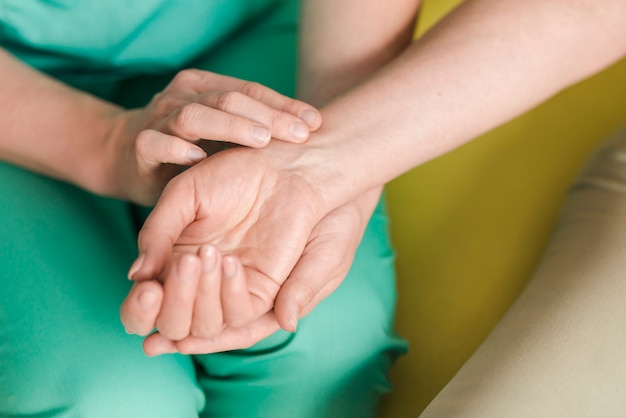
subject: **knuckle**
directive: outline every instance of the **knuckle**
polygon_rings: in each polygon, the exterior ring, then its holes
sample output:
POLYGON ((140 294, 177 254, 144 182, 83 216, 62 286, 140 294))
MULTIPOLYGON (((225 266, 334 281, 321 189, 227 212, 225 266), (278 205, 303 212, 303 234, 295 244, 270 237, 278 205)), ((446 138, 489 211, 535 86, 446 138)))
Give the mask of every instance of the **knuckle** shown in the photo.
POLYGON ((226 132, 230 133, 233 137, 236 137, 243 138, 244 133, 242 127, 239 122, 240 122, 237 118, 232 115, 227 115, 226 125, 227 129, 226 132))
POLYGON ((165 152, 164 159, 167 160, 162 162, 174 162, 173 160, 181 157, 181 156, 177 154, 181 154, 182 153, 178 152, 178 148, 176 142, 172 140, 168 140, 165 145, 165 152))
POLYGON ((201 71, 193 68, 185 69, 180 71, 176 74, 174 78, 174 82, 184 84, 198 80, 201 76, 201 71))
POLYGON ((152 100, 151 105, 155 113, 159 115, 164 115, 170 112, 173 107, 174 98, 172 93, 167 91, 162 92, 158 93, 154 96, 152 100))
POLYGON ((281 125, 281 124, 288 125, 288 124, 291 119, 289 119, 285 118, 283 114, 279 111, 273 110, 271 113, 270 118, 270 122, 272 127, 282 126, 281 125))
POLYGON ((184 131, 198 118, 201 111, 201 106, 197 103, 189 103, 182 106, 176 113, 173 120, 174 127, 184 131))
POLYGON ((244 96, 242 93, 235 91, 227 91, 219 94, 217 99, 216 106, 217 108, 226 112, 232 112, 238 109, 242 105, 244 100, 244 96))
POLYGON ((246 82, 241 88, 241 92, 246 95, 256 100, 261 101, 265 95, 267 88, 259 83, 255 82, 246 82))

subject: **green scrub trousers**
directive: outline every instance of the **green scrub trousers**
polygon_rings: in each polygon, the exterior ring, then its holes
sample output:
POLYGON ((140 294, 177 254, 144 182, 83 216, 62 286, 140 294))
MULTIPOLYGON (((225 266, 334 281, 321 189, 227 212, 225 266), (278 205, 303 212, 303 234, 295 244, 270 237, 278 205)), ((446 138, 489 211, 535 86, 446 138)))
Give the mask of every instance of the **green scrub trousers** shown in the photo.
MULTIPOLYGON (((64 183, 0 162, 0 417, 175 417, 375 417, 379 396, 390 389, 387 374, 394 359, 406 350, 406 344, 393 333, 395 294, 393 254, 387 235, 387 219, 381 204, 370 222, 349 275, 339 289, 302 320, 296 334, 280 331, 249 349, 199 356, 167 355, 148 359, 142 352, 141 337, 126 334, 119 320, 119 307, 130 287, 125 274, 137 253, 136 235, 145 211, 125 202, 99 197, 64 183)), ((0 45, 21 60, 73 86, 129 107, 145 104, 180 69, 191 66, 261 82, 285 94, 293 95, 297 4, 292 1, 251 0, 192 1, 144 0, 137 2, 82 0, 35 1, 7 0, 0 4, 0 45)))

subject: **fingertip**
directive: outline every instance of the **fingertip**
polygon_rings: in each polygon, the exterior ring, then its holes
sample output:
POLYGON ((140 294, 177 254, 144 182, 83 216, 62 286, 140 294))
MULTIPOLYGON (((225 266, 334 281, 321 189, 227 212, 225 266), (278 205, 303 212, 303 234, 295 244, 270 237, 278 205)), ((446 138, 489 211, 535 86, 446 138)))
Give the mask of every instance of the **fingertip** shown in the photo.
POLYGON ((147 335, 153 331, 156 317, 159 311, 163 295, 161 285, 154 281, 143 281, 134 284, 127 296, 120 306, 120 319, 127 333, 139 335, 147 335))
POLYGON ((140 263, 139 267, 135 269, 131 276, 130 272, 129 275, 130 279, 136 282, 150 280, 158 278, 160 271, 158 266, 159 262, 153 261, 153 257, 147 255, 143 255, 143 259, 140 263))
POLYGON ((188 253, 186 254, 182 254, 179 259, 177 264, 178 278, 183 281, 188 281, 192 280, 197 277, 200 270, 201 262, 199 255, 193 254, 188 253))
POLYGON ((215 268, 217 264, 218 258, 218 253, 217 249, 213 246, 209 244, 203 244, 198 251, 202 266, 202 273, 208 273, 212 272, 215 268))
POLYGON ((318 110, 308 109, 309 108, 302 110, 299 114, 300 119, 302 119, 313 131, 319 129, 320 125, 321 127, 322 119, 321 115, 318 110))
POLYGON ((295 305, 283 307, 278 300, 275 307, 275 313, 276 319, 280 327, 284 330, 288 332, 296 332, 298 324, 299 312, 298 308, 295 305))
POLYGON ((289 132, 291 139, 298 143, 305 142, 309 138, 310 132, 309 127, 305 124, 299 121, 295 121, 290 124, 289 132))
POLYGON ((187 156, 191 164, 195 164, 207 158, 207 155, 205 151, 198 147, 195 147, 195 146, 190 148, 187 152, 187 156))
POLYGON ((224 276, 231 279, 236 278, 239 271, 239 263, 238 259, 234 256, 230 255, 227 255, 222 258, 222 265, 224 276))
POLYGON ((262 147, 268 144, 271 138, 271 131, 263 126, 257 125, 253 125, 251 131, 250 135, 253 142, 253 146, 262 147))
POLYGON ((130 268, 126 277, 130 280, 135 280, 135 276, 137 273, 141 268, 145 260, 145 254, 141 253, 138 257, 133 263, 130 268))
POLYGON ((157 332, 150 335, 144 339, 143 345, 143 349, 145 354, 150 357, 158 356, 159 355, 176 353, 177 349, 176 344, 172 341, 166 338, 157 332))
POLYGON ((140 231, 139 240, 139 248, 142 260, 138 268, 132 273, 132 280, 139 281, 155 279, 159 279, 162 272, 165 267, 167 260, 169 260, 171 256, 171 245, 169 248, 167 243, 160 245, 153 242, 146 244, 151 240, 144 235, 145 228, 140 231))

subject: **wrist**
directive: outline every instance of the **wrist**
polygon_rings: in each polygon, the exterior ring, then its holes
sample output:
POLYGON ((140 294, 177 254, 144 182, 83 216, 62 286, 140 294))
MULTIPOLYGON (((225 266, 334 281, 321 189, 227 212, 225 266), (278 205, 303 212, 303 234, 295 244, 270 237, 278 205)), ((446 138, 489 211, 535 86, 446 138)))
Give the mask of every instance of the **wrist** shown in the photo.
POLYGON ((95 124, 99 127, 96 131, 96 137, 92 139, 89 149, 80 162, 80 176, 79 185, 92 193, 117 198, 125 198, 120 185, 120 177, 124 174, 119 172, 120 161, 128 151, 124 149, 123 134, 131 123, 131 113, 114 106, 104 106, 95 116, 95 124))
POLYGON ((279 141, 274 141, 267 147, 259 151, 266 154, 272 161, 273 166, 283 172, 300 177, 307 183, 319 202, 320 214, 324 215, 344 204, 351 201, 372 188, 367 182, 366 176, 357 176, 350 166, 359 163, 349 157, 349 147, 339 147, 343 136, 341 130, 327 128, 323 126, 320 130, 312 133, 310 138, 305 144, 290 144, 279 141))

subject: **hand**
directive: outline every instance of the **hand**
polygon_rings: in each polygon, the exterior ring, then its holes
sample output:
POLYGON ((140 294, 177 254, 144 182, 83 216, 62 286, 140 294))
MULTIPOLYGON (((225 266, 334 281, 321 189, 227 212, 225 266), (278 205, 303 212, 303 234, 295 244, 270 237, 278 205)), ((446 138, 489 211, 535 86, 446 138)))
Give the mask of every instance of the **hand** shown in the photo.
MULTIPOLYGON (((348 271, 368 220, 380 195, 380 190, 375 190, 327 214, 314 228, 301 258, 279 292, 273 312, 269 312, 254 322, 243 327, 227 327, 221 320, 220 303, 238 305, 242 298, 224 290, 220 301, 220 286, 215 269, 202 269, 203 265, 214 266, 216 260, 205 262, 220 254, 213 248, 201 247, 198 261, 193 261, 193 255, 185 255, 187 263, 195 263, 195 273, 189 274, 190 269, 181 262, 185 259, 177 256, 168 270, 165 279, 165 290, 156 280, 137 282, 122 305, 121 316, 127 330, 144 336, 156 327, 158 331, 145 339, 144 348, 147 354, 154 355, 175 352, 196 354, 246 348, 275 332, 280 327, 290 331, 295 331, 297 320, 307 314, 322 300, 334 291, 343 280, 348 271), (172 339, 171 331, 174 327, 182 331, 172 339), (179 339, 186 331, 188 336, 179 339), (165 328, 160 327, 165 318, 165 328), (205 270, 214 271, 206 275, 205 270), (146 305, 146 299, 152 303, 146 305)), ((245 278, 240 276, 233 282, 239 282, 245 284, 245 278)), ((225 280, 221 283, 231 286, 233 281, 225 280)))
POLYGON ((305 103, 289 98, 261 85, 201 70, 184 70, 144 108, 117 113, 107 142, 113 167, 110 171, 113 175, 110 194, 146 205, 154 204, 165 184, 180 171, 180 166, 191 166, 222 148, 215 143, 201 140, 222 141, 257 148, 267 145, 271 137, 288 142, 303 142, 308 138, 310 131, 317 129, 321 123, 319 112, 305 103))
MULTIPOLYGON (((300 257, 315 225, 325 214, 324 203, 312 185, 314 181, 306 177, 304 172, 288 169, 295 152, 283 153, 275 144, 271 151, 242 148, 232 149, 216 154, 176 177, 167 185, 158 203, 146 221, 139 235, 140 256, 128 274, 136 280, 162 279, 174 251, 195 254, 203 244, 212 244, 226 254, 241 260, 251 299, 251 309, 245 312, 240 311, 225 319, 227 326, 239 327, 259 317, 271 309, 279 289, 300 257)), ((284 145, 292 151, 300 147, 284 145)))

